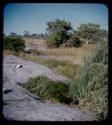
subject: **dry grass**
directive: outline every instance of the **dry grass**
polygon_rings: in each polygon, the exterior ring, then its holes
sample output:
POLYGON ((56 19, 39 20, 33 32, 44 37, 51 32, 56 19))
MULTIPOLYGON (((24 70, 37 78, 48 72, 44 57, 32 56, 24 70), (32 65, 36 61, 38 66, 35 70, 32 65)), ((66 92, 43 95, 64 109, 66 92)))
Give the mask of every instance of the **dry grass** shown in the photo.
POLYGON ((44 48, 45 48, 45 41, 41 39, 31 38, 22 38, 24 39, 26 44, 30 44, 30 43, 37 46, 37 48, 41 48, 39 49, 44 48))
POLYGON ((10 50, 4 50, 3 53, 3 55, 10 55, 15 53, 10 50))
MULTIPOLYGON (((84 58, 88 56, 96 47, 97 49, 99 45, 93 44, 83 45, 82 47, 78 48, 72 47, 68 48, 64 48, 60 47, 61 48, 56 48, 50 49, 46 47, 45 42, 45 41, 41 39, 27 38, 22 38, 24 39, 26 44, 32 44, 36 46, 38 51, 39 51, 44 54, 54 56, 55 58, 55 59, 71 63, 76 64, 82 64, 83 66, 84 62, 84 58)), ((10 52, 6 52, 7 54, 10 52)))
POLYGON ((70 62, 74 64, 83 64, 84 62, 84 58, 88 56, 91 52, 93 52, 94 49, 99 47, 99 45, 94 44, 90 44, 86 45, 86 44, 79 48, 72 47, 68 48, 64 48, 60 47, 61 48, 56 48, 50 49, 46 47, 45 42, 44 40, 38 39, 33 39, 29 38, 31 39, 24 38, 26 43, 31 43, 37 46, 37 49, 43 53, 44 54, 54 56, 55 58, 56 59, 64 61, 70 62))
POLYGON ((57 59, 65 61, 72 62, 74 64, 83 64, 84 62, 84 58, 88 56, 92 51, 93 53, 93 50, 97 47, 99 46, 94 44, 90 44, 88 45, 83 45, 82 47, 78 48, 73 47, 69 48, 58 48, 48 49, 42 50, 45 54, 53 56, 57 57, 55 58, 57 59))

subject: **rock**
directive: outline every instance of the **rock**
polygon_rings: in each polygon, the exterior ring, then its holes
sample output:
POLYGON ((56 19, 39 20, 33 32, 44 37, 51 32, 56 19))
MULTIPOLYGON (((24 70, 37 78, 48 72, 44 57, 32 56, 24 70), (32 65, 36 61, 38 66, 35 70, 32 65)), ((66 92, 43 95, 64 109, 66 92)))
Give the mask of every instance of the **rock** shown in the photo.
POLYGON ((24 67, 20 64, 16 65, 16 68, 20 68, 24 67))
POLYGON ((68 106, 61 104, 47 102, 40 99, 42 98, 36 97, 27 92, 21 85, 22 83, 26 83, 29 78, 31 77, 35 77, 40 75, 44 75, 48 77, 53 80, 65 81, 67 79, 57 74, 55 74, 55 72, 48 68, 42 65, 29 61, 24 60, 20 58, 16 57, 12 55, 7 55, 9 56, 4 56, 3 71, 3 88, 4 86, 3 90, 7 90, 12 89, 12 92, 8 93, 8 91, 6 91, 4 92, 8 94, 3 94, 3 114, 5 118, 9 120, 26 121, 92 121, 96 119, 94 116, 94 113, 88 112, 86 110, 84 115, 83 111, 77 108, 71 108, 68 106), (11 63, 6 63, 9 61, 13 63, 19 65, 19 67, 16 65, 19 69, 21 67, 21 63, 25 67, 20 70, 13 71, 14 67, 10 66, 11 63))

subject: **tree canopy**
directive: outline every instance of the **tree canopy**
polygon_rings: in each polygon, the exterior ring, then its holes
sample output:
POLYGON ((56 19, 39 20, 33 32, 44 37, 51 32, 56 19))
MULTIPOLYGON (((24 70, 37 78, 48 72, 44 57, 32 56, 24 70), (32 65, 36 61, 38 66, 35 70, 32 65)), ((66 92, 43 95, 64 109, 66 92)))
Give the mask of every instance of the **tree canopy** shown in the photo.
POLYGON ((62 32, 66 33, 68 31, 72 29, 71 23, 64 20, 65 19, 60 20, 62 19, 55 19, 55 21, 51 21, 47 23, 47 27, 48 25, 47 30, 49 33, 58 33, 62 32))
POLYGON ((79 28, 77 30, 75 34, 75 36, 79 37, 81 39, 85 42, 87 41, 91 43, 92 42, 96 42, 94 43, 98 42, 102 42, 107 36, 107 32, 106 31, 101 29, 100 26, 101 25, 89 23, 87 24, 81 24, 79 28))
POLYGON ((65 19, 60 20, 62 19, 56 19, 53 21, 51 21, 47 23, 47 27, 46 30, 47 30, 49 35, 48 35, 47 39, 47 43, 46 41, 48 47, 59 47, 62 43, 63 45, 63 41, 65 41, 69 39, 69 34, 68 30, 69 32, 72 28, 71 23, 64 20, 65 19))

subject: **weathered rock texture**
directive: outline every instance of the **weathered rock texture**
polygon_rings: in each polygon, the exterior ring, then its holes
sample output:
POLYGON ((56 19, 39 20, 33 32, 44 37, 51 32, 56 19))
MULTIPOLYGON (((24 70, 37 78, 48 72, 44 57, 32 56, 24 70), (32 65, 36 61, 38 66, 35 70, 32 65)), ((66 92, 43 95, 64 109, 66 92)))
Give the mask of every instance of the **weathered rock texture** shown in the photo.
POLYGON ((87 111, 82 111, 77 108, 71 108, 67 106, 60 104, 53 104, 49 102, 43 101, 39 98, 35 99, 26 92, 18 83, 22 83, 21 84, 27 81, 29 77, 34 77, 40 75, 44 75, 54 80, 60 80, 64 81, 67 79, 57 74, 48 68, 39 64, 34 63, 30 61, 26 61, 15 56, 11 55, 10 56, 8 55, 9 56, 4 56, 3 67, 3 90, 10 90, 5 92, 7 92, 8 93, 3 93, 3 100, 4 104, 3 109, 3 114, 6 119, 16 120, 25 121, 82 121, 95 120, 95 118, 94 114, 87 111), (24 67, 20 68, 17 68, 14 66, 18 64, 20 64, 24 67))

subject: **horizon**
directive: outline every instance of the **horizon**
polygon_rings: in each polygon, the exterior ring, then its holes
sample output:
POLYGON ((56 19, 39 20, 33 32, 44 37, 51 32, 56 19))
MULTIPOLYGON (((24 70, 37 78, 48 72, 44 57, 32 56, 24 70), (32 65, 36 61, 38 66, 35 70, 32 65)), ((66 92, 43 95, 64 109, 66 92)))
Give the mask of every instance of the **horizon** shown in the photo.
POLYGON ((24 33, 24 31, 29 31, 30 34, 45 34, 46 32, 47 22, 50 21, 55 21, 53 20, 57 18, 61 19, 65 19, 65 20, 70 22, 74 30, 76 30, 80 25, 81 24, 85 24, 90 23, 97 24, 101 26, 101 29, 107 30, 108 32, 108 9, 105 4, 88 4, 90 3, 84 4, 86 3, 82 4, 74 3, 73 4, 67 3, 61 4, 63 3, 55 3, 57 4, 49 3, 34 3, 36 4, 30 3, 10 3, 12 4, 7 4, 4 9, 4 29, 3 33, 7 35, 8 35, 12 32, 16 33, 19 35, 23 35, 24 33))

